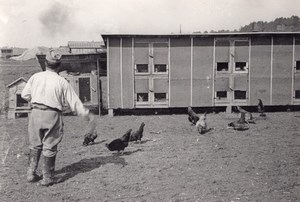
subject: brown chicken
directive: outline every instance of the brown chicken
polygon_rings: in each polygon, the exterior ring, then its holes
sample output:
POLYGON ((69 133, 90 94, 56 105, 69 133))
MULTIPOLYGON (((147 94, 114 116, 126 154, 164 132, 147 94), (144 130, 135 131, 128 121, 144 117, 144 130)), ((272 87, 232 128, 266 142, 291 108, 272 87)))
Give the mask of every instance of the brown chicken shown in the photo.
POLYGON ((253 118, 252 113, 249 112, 243 109, 239 106, 237 106, 238 111, 241 113, 241 116, 243 112, 245 116, 244 118, 247 123, 250 123, 255 124, 255 122, 253 118))
POLYGON ((249 128, 249 124, 246 122, 245 117, 245 113, 243 112, 242 111, 240 117, 238 121, 232 122, 228 124, 228 127, 233 128, 235 130, 239 130, 241 131, 250 129, 249 128))
POLYGON ((194 126, 200 118, 199 117, 192 109, 189 105, 188 109, 188 113, 189 117, 188 115, 188 119, 194 126))
POLYGON ((118 151, 118 155, 120 151, 124 151, 124 150, 128 145, 129 140, 131 131, 133 130, 131 129, 130 129, 120 138, 115 139, 108 144, 106 142, 105 146, 111 151, 118 151))
POLYGON ((141 143, 141 139, 143 136, 143 132, 145 124, 146 123, 142 122, 138 130, 134 131, 130 134, 130 140, 128 141, 133 141, 137 142, 139 139, 139 143, 141 143))
POLYGON ((83 146, 87 146, 91 143, 94 143, 94 141, 97 137, 97 132, 95 131, 92 133, 88 133, 84 135, 84 139, 83 146))

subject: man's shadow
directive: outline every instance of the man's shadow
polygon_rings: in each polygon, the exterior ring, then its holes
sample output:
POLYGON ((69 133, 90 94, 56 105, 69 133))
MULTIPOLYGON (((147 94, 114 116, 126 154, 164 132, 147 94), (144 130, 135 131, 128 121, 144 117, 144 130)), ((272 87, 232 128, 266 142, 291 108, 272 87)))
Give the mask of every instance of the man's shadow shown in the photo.
MULTIPOLYGON (((95 169, 100 167, 102 165, 109 164, 122 165, 122 167, 126 166, 128 164, 125 160, 121 155, 117 155, 113 153, 113 155, 109 156, 94 157, 94 158, 87 159, 83 159, 77 162, 70 165, 64 167, 59 170, 55 171, 55 173, 58 179, 57 178, 57 183, 60 183, 65 181, 75 176, 80 173, 90 172, 91 171, 95 169)), ((143 151, 140 149, 136 149, 138 150, 124 152, 122 155, 130 155, 136 152, 143 151)))
POLYGON ((83 159, 77 162, 70 165, 64 167, 56 171, 55 172, 56 176, 58 176, 57 183, 60 183, 65 181, 75 176, 80 173, 90 172, 91 171, 95 169, 100 167, 102 165, 109 164, 122 165, 122 167, 126 166, 128 164, 127 163, 124 158, 123 158, 119 156, 112 155, 114 156, 104 156, 87 159, 83 159))

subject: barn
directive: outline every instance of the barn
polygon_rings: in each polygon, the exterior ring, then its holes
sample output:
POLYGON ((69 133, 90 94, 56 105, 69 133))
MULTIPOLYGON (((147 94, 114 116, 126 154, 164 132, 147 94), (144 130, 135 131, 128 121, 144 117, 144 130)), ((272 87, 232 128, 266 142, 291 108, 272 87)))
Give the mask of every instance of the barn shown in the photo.
POLYGON ((232 106, 255 106, 261 98, 266 106, 295 105, 300 105, 300 32, 250 32, 245 33, 170 34, 158 35, 128 34, 102 34, 107 51, 107 98, 109 114, 113 115, 114 109, 159 108, 178 108, 190 106, 195 107, 204 107, 225 106, 230 111, 232 106))

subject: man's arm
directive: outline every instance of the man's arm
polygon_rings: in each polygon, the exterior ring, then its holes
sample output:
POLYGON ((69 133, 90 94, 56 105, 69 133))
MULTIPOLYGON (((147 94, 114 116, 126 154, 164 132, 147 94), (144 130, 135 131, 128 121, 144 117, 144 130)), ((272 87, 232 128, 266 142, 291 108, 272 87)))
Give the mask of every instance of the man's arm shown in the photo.
POLYGON ((64 96, 65 100, 68 104, 70 108, 73 112, 76 112, 79 116, 88 117, 89 111, 86 107, 83 106, 83 104, 77 95, 72 87, 68 82, 65 87, 64 96))

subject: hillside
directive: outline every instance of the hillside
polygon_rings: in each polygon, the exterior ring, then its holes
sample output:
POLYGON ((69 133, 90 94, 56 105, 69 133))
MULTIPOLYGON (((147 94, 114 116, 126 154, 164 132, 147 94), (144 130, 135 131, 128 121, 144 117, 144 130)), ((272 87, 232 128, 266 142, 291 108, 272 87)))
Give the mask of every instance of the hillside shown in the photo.
MULTIPOLYGON (((300 32, 300 18, 297 16, 290 16, 292 17, 288 18, 281 17, 269 22, 263 21, 256 21, 252 22, 247 25, 240 27, 240 29, 230 30, 224 30, 224 29, 216 31, 211 29, 210 33, 221 33, 242 32, 300 32)), ((195 32, 193 33, 202 33, 199 31, 195 32)), ((208 33, 208 31, 204 31, 204 33, 208 33)))
POLYGON ((278 18, 277 17, 274 21, 268 22, 261 21, 253 22, 240 28, 240 32, 249 32, 253 31, 270 32, 299 32, 300 30, 300 18, 297 16, 293 16, 289 18, 282 18, 284 17, 278 18))
POLYGON ((22 55, 12 57, 9 59, 14 60, 23 61, 33 59, 36 57, 36 54, 41 54, 45 53, 50 49, 46 47, 34 47, 36 48, 28 49, 21 54, 22 55))

